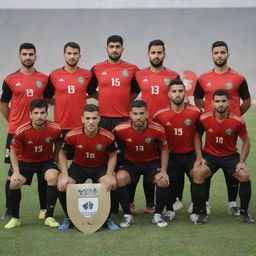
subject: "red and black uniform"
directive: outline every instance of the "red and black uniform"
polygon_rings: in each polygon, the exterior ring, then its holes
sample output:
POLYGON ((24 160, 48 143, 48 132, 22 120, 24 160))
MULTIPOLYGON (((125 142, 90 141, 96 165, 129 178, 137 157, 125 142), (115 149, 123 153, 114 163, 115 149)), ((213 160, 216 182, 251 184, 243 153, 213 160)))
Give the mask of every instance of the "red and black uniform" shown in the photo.
POLYGON ((68 151, 71 146, 75 152, 72 163, 68 171, 70 177, 74 179, 78 183, 83 183, 88 178, 93 178, 94 182, 98 182, 98 179, 106 174, 108 158, 113 155, 117 153, 117 151, 114 140, 114 135, 110 132, 100 127, 98 132, 94 137, 90 137, 84 133, 83 127, 78 128, 68 132, 65 138, 63 149, 68 151))
POLYGON ((212 101, 213 94, 216 90, 221 89, 225 89, 228 91, 230 98, 230 108, 229 106, 230 111, 234 113, 239 116, 241 116, 240 107, 240 99, 246 99, 250 98, 250 95, 246 79, 240 74, 232 69, 230 69, 226 72, 221 74, 216 73, 213 69, 209 72, 203 74, 198 78, 196 86, 194 93, 195 98, 200 99, 205 98, 205 112, 213 110, 212 101))
POLYGON ((7 103, 11 102, 11 106, 9 118, 9 126, 8 133, 13 134, 18 127, 26 122, 30 120, 29 114, 30 110, 30 104, 34 99, 38 99, 43 98, 43 94, 47 84, 48 80, 48 76, 45 75, 35 70, 31 75, 27 75, 23 73, 19 70, 14 73, 6 77, 3 83, 2 88, 1 102, 7 103))
POLYGON ((60 140, 61 129, 60 126, 50 121, 46 121, 45 127, 40 132, 33 128, 31 122, 27 122, 18 128, 15 133, 10 148, 18 152, 18 157, 20 169, 20 172, 27 180, 26 184, 30 184, 32 180, 33 174, 36 172, 41 174, 50 169, 58 169, 56 165, 53 162, 54 155, 53 152, 53 144, 60 140))
POLYGON ((91 79, 91 72, 88 70, 79 68, 73 72, 68 72, 63 67, 52 72, 49 77, 49 85, 45 93, 45 98, 50 98, 55 95, 54 117, 54 121, 60 125, 63 130, 69 130, 74 129, 82 125, 81 118, 83 111, 83 109, 87 102, 86 98, 87 88, 89 83, 91 79))
POLYGON ((220 157, 229 156, 238 152, 236 146, 238 136, 241 138, 246 138, 248 135, 245 124, 242 118, 234 114, 229 112, 229 114, 227 118, 221 122, 216 119, 213 111, 201 115, 200 122, 202 126, 201 132, 204 130, 206 134, 205 144, 202 150, 208 153, 220 157))
POLYGON ((132 125, 132 121, 128 121, 115 126, 114 133, 117 138, 124 143, 125 151, 124 158, 133 162, 140 163, 147 162, 152 160, 159 159, 159 150, 158 146, 162 149, 167 149, 167 145, 165 133, 163 127, 153 121, 149 121, 147 128, 143 132, 139 132, 133 129, 132 125))
POLYGON ((98 86, 99 98, 98 96, 100 114, 101 116, 111 118, 116 118, 129 117, 130 93, 139 93, 140 91, 136 81, 134 78, 135 73, 139 68, 133 64, 122 61, 118 64, 112 64, 107 61, 101 63, 94 65, 92 69, 92 80, 88 88, 88 94, 90 95, 95 93, 98 86))
MULTIPOLYGON (((165 129, 168 143, 169 151, 168 174, 170 178, 173 190, 173 194, 181 200, 183 192, 184 186, 184 172, 189 176, 189 174, 193 167, 196 159, 194 148, 194 138, 196 126, 199 120, 201 112, 199 108, 189 104, 185 104, 184 108, 181 112, 177 113, 169 108, 158 111, 154 116, 154 120, 160 123, 165 129)), ((194 204, 194 212, 199 211, 204 208, 203 203, 203 199, 204 195, 201 193, 204 189, 203 185, 192 183, 191 192, 194 204)), ((168 208, 175 202, 175 198, 173 198, 166 207, 168 208)))
POLYGON ((165 108, 169 105, 169 96, 168 98, 169 85, 172 80, 179 78, 179 74, 166 68, 159 72, 154 72, 149 69, 151 68, 145 68, 147 69, 136 71, 136 79, 139 85, 141 92, 142 99, 147 103, 147 108, 149 112, 149 118, 152 119, 155 113, 159 110, 165 108))
MULTIPOLYGON (((215 118, 214 111, 212 111, 202 115, 200 118, 200 125, 197 130, 202 134, 205 130, 206 136, 205 141, 205 145, 203 148, 203 155, 212 173, 214 173, 221 168, 227 175, 231 176, 236 170, 236 166, 240 160, 240 156, 237 150, 236 145, 238 136, 243 139, 248 136, 245 123, 242 118, 230 112, 229 113, 226 119, 220 122, 215 118)), ((241 201, 240 210, 241 208, 240 215, 242 211, 247 212, 250 200, 251 194, 251 185, 250 181, 246 182, 240 182, 239 193, 240 199, 241 201)), ((235 199, 231 200, 234 201, 235 199)))

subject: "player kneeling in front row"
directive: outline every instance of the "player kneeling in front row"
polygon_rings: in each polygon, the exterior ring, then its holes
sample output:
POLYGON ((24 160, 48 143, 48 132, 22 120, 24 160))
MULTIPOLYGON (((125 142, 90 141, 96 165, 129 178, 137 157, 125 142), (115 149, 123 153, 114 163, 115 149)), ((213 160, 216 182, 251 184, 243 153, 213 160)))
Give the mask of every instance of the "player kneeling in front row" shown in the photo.
POLYGON ((247 224, 253 224, 254 221, 247 212, 251 196, 251 183, 245 162, 249 153, 250 147, 250 143, 245 124, 242 118, 228 111, 229 103, 229 95, 227 91, 222 89, 220 89, 214 92, 212 102, 213 102, 214 110, 203 114, 200 118, 200 125, 195 137, 195 144, 198 163, 199 162, 205 161, 209 167, 212 175, 220 168, 225 172, 237 179, 240 185, 239 191, 240 201, 240 221, 247 224), (236 145, 238 135, 241 139, 243 144, 242 145, 241 156, 237 151, 236 145), (201 145, 202 143, 201 138, 204 131, 206 134, 205 144, 203 148, 203 155, 201 151, 201 145))
MULTIPOLYGON (((99 123, 100 119, 98 107, 92 104, 87 104, 84 109, 82 118, 83 126, 68 132, 65 138, 63 146, 59 154, 59 161, 61 172, 58 182, 58 188, 61 192, 59 195, 60 202, 66 215, 63 223, 59 228, 59 230, 63 231, 67 230, 73 226, 67 214, 66 193, 67 184, 84 183, 89 178, 96 182, 102 183, 106 186, 108 190, 116 190, 116 181, 114 171, 117 159, 117 151, 114 140, 114 136, 111 132, 99 127, 99 123), (75 151, 72 163, 68 170, 67 165, 67 153, 71 147, 75 151)), ((108 218, 104 225, 107 228, 111 230, 119 230, 118 226, 114 224, 110 218, 108 218)))
POLYGON ((46 120, 48 112, 48 104, 44 100, 36 99, 31 102, 30 107, 30 114, 31 122, 26 123, 18 128, 15 133, 11 146, 10 156, 13 172, 10 183, 9 200, 9 205, 12 213, 12 217, 9 222, 5 225, 5 229, 11 229, 21 224, 19 217, 19 209, 21 197, 20 188, 24 185, 30 185, 34 174, 35 173, 42 175, 47 183, 47 193, 46 197, 47 201, 47 210, 46 214, 45 225, 52 227, 58 227, 59 223, 53 218, 52 218, 58 194, 56 186, 59 172, 58 168, 53 159, 57 159, 58 151, 60 147, 59 139, 61 131, 60 127, 55 123, 46 120), (55 152, 53 152, 53 144, 55 144, 55 152))
POLYGON ((124 159, 120 166, 116 176, 118 189, 117 189, 119 200, 124 211, 124 215, 120 225, 122 227, 129 227, 133 222, 133 217, 129 206, 130 200, 127 185, 130 184, 137 184, 141 175, 143 174, 149 184, 153 183, 157 185, 156 190, 156 207, 154 216, 152 222, 159 227, 164 227, 168 225, 162 218, 162 212, 167 201, 169 187, 169 178, 166 172, 168 160, 168 148, 164 128, 160 125, 152 121, 148 121, 148 115, 146 103, 140 99, 131 103, 130 116, 131 120, 120 124, 115 127, 114 133, 118 141, 124 144, 124 159), (161 157, 159 154, 159 148, 161 153, 161 157))

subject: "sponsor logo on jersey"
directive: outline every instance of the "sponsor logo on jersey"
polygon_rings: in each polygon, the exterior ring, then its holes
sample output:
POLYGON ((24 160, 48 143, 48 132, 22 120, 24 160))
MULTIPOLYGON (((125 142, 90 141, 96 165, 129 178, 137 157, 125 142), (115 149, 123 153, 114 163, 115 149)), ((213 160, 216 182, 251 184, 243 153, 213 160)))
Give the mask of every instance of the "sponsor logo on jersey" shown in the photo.
POLYGON ((132 142, 132 140, 133 139, 129 138, 125 141, 130 142, 132 142))
POLYGON ((62 78, 61 78, 57 81, 62 82, 66 81, 62 78))
POLYGON ((80 149, 84 148, 83 145, 79 144, 78 146, 77 144, 77 148, 82 148, 80 149))
POLYGON ((97 150, 100 151, 103 149, 103 145, 101 144, 97 144, 96 147, 97 150))
POLYGON ((226 131, 227 136, 228 135, 231 135, 233 132, 229 127, 226 131))
POLYGON ((28 143, 26 144, 32 144, 34 143, 30 140, 26 142, 28 143))
POLYGON ((186 119, 184 122, 184 123, 186 126, 190 126, 192 124, 192 120, 190 119, 186 119))
POLYGON ((164 83, 165 85, 169 85, 171 81, 169 78, 164 78, 164 83))
POLYGON ((205 85, 208 87, 212 86, 211 82, 209 82, 205 85))
POLYGON ((53 138, 49 136, 45 138, 45 142, 47 143, 51 143, 52 139, 53 138))
POLYGON ((145 79, 144 77, 143 82, 148 82, 149 81, 146 77, 145 79))
POLYGON ((82 77, 78 77, 78 79, 77 79, 79 84, 83 84, 85 81, 86 80, 82 77))
POLYGON ((107 75, 107 73, 108 72, 104 71, 100 74, 103 76, 107 75))
POLYGON ((149 137, 145 139, 145 141, 148 145, 149 144, 152 142, 152 138, 149 137))
POLYGON ((124 69, 122 72, 122 73, 124 77, 128 77, 129 75, 129 71, 124 69))
POLYGON ((171 126, 172 125, 169 121, 168 123, 167 121, 166 126, 171 126))
POLYGON ((36 82, 36 86, 39 88, 42 88, 43 85, 41 81, 40 80, 36 82))
POLYGON ((209 133, 213 133, 213 129, 211 128, 207 130, 209 133))
POLYGON ((20 86, 23 85, 19 82, 18 82, 14 85, 16 86, 20 86))
POLYGON ((228 89, 232 89, 233 87, 233 83, 232 82, 228 82, 226 85, 227 90, 228 89))

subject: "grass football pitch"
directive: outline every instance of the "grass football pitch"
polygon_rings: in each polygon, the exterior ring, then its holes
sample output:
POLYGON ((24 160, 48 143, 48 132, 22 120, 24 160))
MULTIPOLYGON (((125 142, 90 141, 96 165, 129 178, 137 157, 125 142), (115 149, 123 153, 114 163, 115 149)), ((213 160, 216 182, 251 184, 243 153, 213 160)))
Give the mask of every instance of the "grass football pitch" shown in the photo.
MULTIPOLYGON (((37 219, 39 208, 35 177, 31 187, 27 186, 23 187, 20 213, 22 225, 12 230, 4 230, 5 221, 0 221, 0 256, 53 256, 57 255, 66 256, 72 255, 77 256, 93 256, 102 255, 121 256, 125 255, 134 256, 140 255, 155 256, 163 256, 167 255, 178 256, 256 256, 256 225, 246 225, 239 222, 239 218, 227 215, 227 193, 223 174, 220 169, 212 181, 210 204, 212 213, 206 225, 194 225, 189 219, 188 207, 190 203, 189 183, 186 179, 183 202, 185 207, 177 213, 177 218, 165 228, 159 228, 151 223, 152 215, 143 214, 145 202, 141 184, 138 185, 135 203, 140 212, 135 218, 134 224, 130 228, 117 231, 100 230, 92 235, 85 235, 74 228, 68 231, 64 232, 49 228, 44 225, 42 220, 37 219)), ((256 183, 256 166, 255 155, 256 135, 255 128, 256 120, 255 109, 252 108, 245 116, 247 126, 251 140, 251 151, 247 161, 252 181, 252 198, 249 210, 252 217, 256 220, 256 196, 254 187, 256 183)), ((8 166, 0 160, 0 213, 4 213, 4 187, 8 166)), ((4 150, 7 131, 7 122, 0 116, 0 158, 4 159, 4 150)), ((64 215, 58 202, 55 212, 56 220, 62 221, 64 215)))

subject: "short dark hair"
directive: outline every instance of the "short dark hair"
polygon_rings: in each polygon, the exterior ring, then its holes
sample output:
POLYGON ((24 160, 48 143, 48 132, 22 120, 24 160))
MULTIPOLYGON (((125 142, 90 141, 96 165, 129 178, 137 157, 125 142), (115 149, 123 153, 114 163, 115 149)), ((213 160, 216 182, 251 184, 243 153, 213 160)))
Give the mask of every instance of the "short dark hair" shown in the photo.
POLYGON ((69 42, 65 44, 64 49, 64 54, 65 52, 67 47, 70 47, 74 49, 78 49, 80 54, 80 45, 78 43, 74 42, 69 42))
POLYGON ((159 39, 158 39, 151 41, 148 46, 148 52, 149 52, 152 46, 162 46, 164 51, 165 51, 165 45, 163 41, 159 39))
POLYGON ((140 108, 141 107, 145 107, 147 110, 147 105, 145 101, 141 100, 137 100, 133 101, 130 105, 130 109, 137 107, 140 108))
POLYGON ((113 35, 109 37, 108 37, 107 41, 107 45, 109 45, 110 42, 118 42, 122 45, 120 46, 123 46, 123 38, 121 36, 117 35, 113 35))
POLYGON ((34 44, 26 42, 27 43, 22 43, 19 48, 19 52, 20 54, 22 50, 25 49, 33 49, 36 54, 36 49, 34 45, 34 44))
POLYGON ((48 110, 48 104, 45 100, 41 99, 37 99, 33 100, 30 104, 30 110, 31 114, 32 112, 35 108, 45 108, 47 112, 48 110))
POLYGON ((222 41, 215 41, 212 45, 212 52, 214 48, 217 47, 221 47, 222 46, 226 48, 226 49, 228 53, 228 44, 227 46, 226 42, 222 41))
POLYGON ((228 91, 224 89, 220 89, 216 90, 213 94, 212 100, 213 99, 214 99, 215 96, 226 96, 227 99, 231 98, 229 96, 229 95, 228 91))
POLYGON ((98 106, 97 106, 93 104, 88 104, 84 107, 83 112, 99 112, 99 110, 98 106))
POLYGON ((169 84, 169 90, 171 86, 176 85, 183 85, 185 88, 185 86, 182 80, 178 78, 171 80, 169 84))

